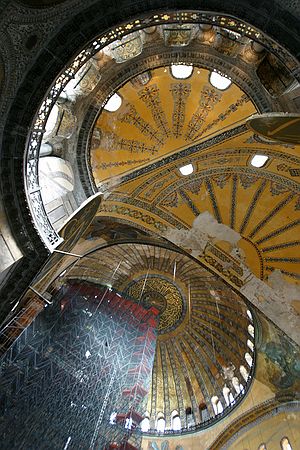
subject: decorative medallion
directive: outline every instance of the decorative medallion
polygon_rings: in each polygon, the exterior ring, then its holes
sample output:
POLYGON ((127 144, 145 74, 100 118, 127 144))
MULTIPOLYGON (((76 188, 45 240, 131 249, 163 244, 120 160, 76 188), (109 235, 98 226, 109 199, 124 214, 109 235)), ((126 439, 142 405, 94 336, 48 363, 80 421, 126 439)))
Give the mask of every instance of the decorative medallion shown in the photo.
POLYGON ((158 329, 159 334, 163 334, 174 330, 183 321, 186 311, 185 301, 182 293, 179 289, 177 285, 173 284, 168 278, 156 275, 145 275, 131 282, 125 290, 124 295, 128 296, 134 299, 146 308, 154 307, 159 310, 160 314, 158 329))

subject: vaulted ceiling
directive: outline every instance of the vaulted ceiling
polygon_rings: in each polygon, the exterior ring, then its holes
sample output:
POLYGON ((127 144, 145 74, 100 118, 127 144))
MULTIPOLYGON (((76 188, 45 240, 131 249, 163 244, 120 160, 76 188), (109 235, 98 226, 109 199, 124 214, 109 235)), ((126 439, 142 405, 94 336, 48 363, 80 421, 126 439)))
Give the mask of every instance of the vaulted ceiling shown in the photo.
MULTIPOLYGON (((125 219, 151 230, 163 232, 169 227, 189 229, 199 214, 207 211, 220 223, 226 224, 241 235, 239 245, 245 263, 257 277, 265 281, 273 270, 279 269, 291 283, 299 280, 299 232, 300 191, 298 181, 300 174, 299 146, 274 142, 255 135, 244 124, 246 118, 257 111, 249 98, 234 83, 223 92, 214 87, 209 82, 210 71, 194 67, 193 74, 186 80, 175 80, 168 67, 151 71, 150 81, 143 88, 136 82, 129 82, 118 91, 122 99, 122 106, 116 112, 102 111, 95 126, 92 140, 91 161, 94 177, 100 191, 105 192, 105 199, 99 212, 99 216, 111 215, 120 219, 125 219), (263 154, 269 158, 264 167, 258 168, 251 165, 251 158, 256 154, 263 154), (194 171, 190 176, 183 176, 178 169, 187 164, 192 164, 194 171)), ((228 244, 219 242, 223 250, 230 252, 228 244)))
MULTIPOLYGON (((223 389, 226 384, 235 398, 237 394, 231 380, 234 375, 243 386, 247 385, 240 371, 240 366, 246 366, 248 373, 251 371, 245 359, 245 352, 253 354, 248 345, 249 340, 253 340, 248 331, 248 325, 253 323, 247 314, 247 307, 242 298, 231 290, 225 283, 202 267, 190 257, 167 248, 136 243, 126 244, 118 243, 91 253, 69 268, 67 276, 68 282, 80 282, 80 280, 97 285, 108 286, 126 298, 133 298, 137 303, 146 307, 155 306, 160 312, 157 343, 147 410, 151 412, 151 417, 154 421, 159 413, 163 412, 168 424, 173 410, 178 411, 185 426, 186 408, 192 408, 195 423, 201 423, 201 405, 208 409, 208 414, 213 417, 211 398, 217 396, 226 408, 223 393, 223 389)), ((252 381, 249 377, 248 384, 252 381)))

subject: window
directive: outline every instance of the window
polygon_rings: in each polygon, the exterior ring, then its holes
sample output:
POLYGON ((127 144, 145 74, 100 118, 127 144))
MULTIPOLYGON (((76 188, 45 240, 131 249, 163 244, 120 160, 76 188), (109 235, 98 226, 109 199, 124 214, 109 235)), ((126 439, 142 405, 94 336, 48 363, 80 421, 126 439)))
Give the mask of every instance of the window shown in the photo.
POLYGON ((210 82, 212 85, 214 87, 220 90, 224 90, 228 88, 231 84, 232 83, 230 79, 216 72, 212 72, 210 76, 210 82))
POLYGON ((249 324, 248 327, 248 331, 251 336, 254 337, 254 329, 253 325, 249 324))
POLYGON ((253 156, 250 162, 251 165, 257 168, 260 168, 264 166, 268 160, 269 159, 268 156, 262 155, 258 155, 258 154, 253 156))
POLYGON ((247 313, 247 315, 250 320, 252 321, 253 319, 253 317, 251 312, 248 308, 247 313))
POLYGON ((194 169, 192 164, 188 164, 188 165, 183 166, 179 168, 180 173, 185 176, 187 176, 193 173, 194 169))
POLYGON ((226 386, 224 386, 223 390, 223 394, 225 401, 227 405, 228 407, 230 403, 229 398, 230 389, 226 386))
POLYGON ((220 400, 217 402, 217 413, 219 414, 223 412, 223 406, 220 400))
POLYGON ((211 399, 211 401, 213 408, 214 412, 216 415, 222 413, 223 411, 223 407, 218 397, 217 396, 213 396, 211 399))
POLYGON ((45 128, 45 135, 49 135, 53 130, 58 122, 59 110, 58 106, 55 103, 54 106, 52 108, 46 123, 45 128))
POLYGON ((249 339, 247 341, 247 345, 253 353, 254 350, 254 346, 253 342, 249 339))
POLYGON ((201 416, 201 420, 204 421, 208 420, 209 418, 209 412, 207 407, 205 403, 204 402, 199 405, 199 411, 201 416))
POLYGON ((187 407, 186 410, 186 415, 191 415, 192 413, 191 407, 187 407))
POLYGON ((233 377, 232 380, 232 384, 237 394, 241 393, 240 392, 240 385, 239 381, 237 377, 233 377))
POLYGON ((253 362, 253 358, 252 357, 247 351, 245 354, 245 359, 247 362, 250 368, 251 367, 252 367, 253 362))
POLYGON ((259 445, 258 450, 267 450, 267 448, 265 444, 263 443, 259 445))
POLYGON ((174 410, 171 415, 171 425, 173 430, 176 431, 180 431, 181 429, 181 422, 178 411, 174 410))
POLYGON ((158 432, 164 433, 165 429, 165 419, 163 418, 161 418, 157 420, 157 427, 156 427, 158 432))
POLYGON ((156 430, 161 433, 164 433, 165 429, 165 421, 163 413, 159 412, 157 416, 156 426, 156 430))
POLYGON ((281 440, 280 445, 281 443, 281 449, 284 450, 293 450, 288 438, 286 437, 285 437, 281 440))
POLYGON ((148 432, 150 428, 150 421, 148 417, 145 417, 142 421, 140 427, 141 425, 141 431, 144 432, 148 432))
POLYGON ((245 367, 246 366, 241 365, 240 368, 240 372, 244 380, 247 381, 249 376, 249 373, 245 367))
POLYGON ((189 65, 179 64, 172 64, 171 67, 171 73, 174 78, 179 79, 185 79, 191 76, 191 75, 193 71, 193 66, 189 65))
POLYGON ((116 93, 112 95, 107 102, 104 107, 104 109, 110 112, 114 112, 118 110, 120 107, 122 103, 122 98, 116 93))

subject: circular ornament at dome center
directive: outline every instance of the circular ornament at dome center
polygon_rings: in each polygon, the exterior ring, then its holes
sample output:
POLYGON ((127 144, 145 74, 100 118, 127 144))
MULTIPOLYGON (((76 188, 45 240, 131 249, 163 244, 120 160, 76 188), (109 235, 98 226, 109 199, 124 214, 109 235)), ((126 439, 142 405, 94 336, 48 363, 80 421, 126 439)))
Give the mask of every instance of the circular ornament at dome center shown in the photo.
POLYGON ((158 333, 163 334, 173 330, 182 322, 185 315, 186 309, 184 299, 182 294, 178 287, 166 278, 158 276, 145 276, 131 282, 129 286, 125 290, 125 294, 139 302, 145 307, 149 308, 152 306, 158 309, 160 313, 160 318, 158 328, 158 333))

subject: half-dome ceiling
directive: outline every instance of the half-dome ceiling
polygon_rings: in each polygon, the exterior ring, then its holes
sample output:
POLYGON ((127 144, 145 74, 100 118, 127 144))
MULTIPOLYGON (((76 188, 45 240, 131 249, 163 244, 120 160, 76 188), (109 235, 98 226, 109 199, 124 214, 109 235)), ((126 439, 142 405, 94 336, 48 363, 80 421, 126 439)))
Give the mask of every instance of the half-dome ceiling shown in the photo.
POLYGON ((97 185, 111 177, 120 175, 183 149, 238 123, 242 123, 245 119, 255 113, 256 109, 248 97, 236 85, 230 84, 224 91, 215 87, 210 82, 211 72, 203 68, 197 67, 192 67, 192 74, 185 79, 176 79, 172 74, 172 67, 167 66, 149 71, 136 77, 119 89, 118 94, 121 104, 116 111, 112 112, 103 108, 94 128, 91 146, 91 163, 94 176, 97 185))

